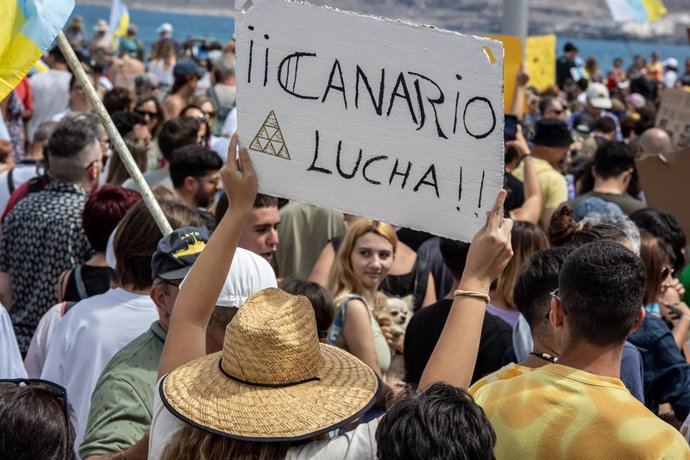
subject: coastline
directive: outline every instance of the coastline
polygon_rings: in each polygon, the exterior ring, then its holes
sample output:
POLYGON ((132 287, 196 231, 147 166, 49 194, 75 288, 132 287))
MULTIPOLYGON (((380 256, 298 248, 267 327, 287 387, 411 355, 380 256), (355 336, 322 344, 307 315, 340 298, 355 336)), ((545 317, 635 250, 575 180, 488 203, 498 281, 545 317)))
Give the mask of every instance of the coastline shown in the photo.
MULTIPOLYGON (((221 9, 223 8, 205 8, 201 7, 177 5, 177 6, 152 5, 145 2, 135 1, 127 1, 128 8, 157 12, 197 15, 234 17, 234 12, 233 8, 221 9)), ((112 0, 78 0, 77 5, 96 6, 110 8, 112 4, 112 0)))

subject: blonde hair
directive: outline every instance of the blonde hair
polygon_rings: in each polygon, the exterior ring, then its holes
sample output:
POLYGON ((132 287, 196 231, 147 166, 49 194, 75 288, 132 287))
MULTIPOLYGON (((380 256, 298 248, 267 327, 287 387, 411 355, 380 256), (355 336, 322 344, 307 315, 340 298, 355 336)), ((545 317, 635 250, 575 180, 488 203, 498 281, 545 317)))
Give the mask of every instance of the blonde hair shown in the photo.
POLYGON ((161 456, 161 460, 175 460, 192 457, 198 460, 230 459, 237 460, 265 460, 284 459, 291 447, 322 439, 322 437, 301 441, 271 442, 245 441, 228 438, 196 428, 190 425, 186 425, 172 437, 161 456))
MULTIPOLYGON (((351 258, 356 241, 362 236, 368 233, 373 233, 384 238, 392 245, 393 253, 395 253, 397 246, 397 237, 394 228, 389 224, 371 220, 372 219, 359 219, 350 225, 337 254, 329 276, 328 287, 336 301, 345 295, 353 294, 358 295, 364 295, 366 291, 362 282, 355 274, 352 265, 351 258)), ((373 306, 375 299, 366 299, 373 306)))
POLYGON ((549 247, 549 242, 547 236, 540 226, 528 222, 516 221, 514 224, 511 235, 511 244, 514 252, 513 256, 498 279, 495 290, 501 294, 511 309, 516 309, 513 292, 523 262, 530 258, 532 254, 538 251, 549 247))

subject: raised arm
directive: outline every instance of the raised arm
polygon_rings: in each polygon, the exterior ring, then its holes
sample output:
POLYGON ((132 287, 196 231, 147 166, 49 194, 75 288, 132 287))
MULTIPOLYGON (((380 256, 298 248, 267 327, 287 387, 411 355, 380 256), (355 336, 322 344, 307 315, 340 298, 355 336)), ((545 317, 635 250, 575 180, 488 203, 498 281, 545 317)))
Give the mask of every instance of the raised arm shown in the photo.
POLYGON ((479 297, 488 294, 492 281, 497 278, 513 255, 511 244, 511 232, 513 222, 509 219, 503 219, 503 205, 506 195, 505 191, 501 189, 492 209, 488 214, 486 224, 474 237, 471 243, 466 264, 451 310, 439 339, 420 380, 419 388, 423 389, 435 382, 444 382, 460 388, 468 388, 476 362, 483 321, 486 309, 486 299, 479 297))
POLYGON ((174 306, 169 328, 160 363, 158 378, 193 359, 206 355, 206 328, 216 302, 227 276, 242 231, 252 209, 257 191, 256 178, 247 149, 240 148, 240 160, 236 160, 237 135, 234 135, 230 143, 226 165, 220 170, 228 197, 232 205, 219 224, 193 266, 181 288, 174 306))
POLYGON ((519 120, 523 119, 526 96, 526 88, 530 77, 522 64, 516 76, 516 81, 513 101, 511 109, 509 113, 516 116, 519 120))
POLYGON ((516 140, 507 142, 507 146, 516 148, 523 164, 524 172, 523 190, 525 199, 522 206, 512 211, 515 220, 525 221, 537 224, 541 215, 542 199, 542 195, 537 173, 532 161, 529 148, 522 132, 522 127, 517 125, 516 140))

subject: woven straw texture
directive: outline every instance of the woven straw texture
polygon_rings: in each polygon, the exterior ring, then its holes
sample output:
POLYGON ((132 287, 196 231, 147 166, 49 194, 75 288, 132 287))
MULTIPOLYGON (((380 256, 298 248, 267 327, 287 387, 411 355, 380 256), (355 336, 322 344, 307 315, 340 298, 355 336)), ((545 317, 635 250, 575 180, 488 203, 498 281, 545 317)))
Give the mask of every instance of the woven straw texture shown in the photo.
POLYGON ((162 395, 170 409, 180 417, 195 424, 230 437, 261 440, 301 438, 338 425, 365 409, 376 395, 379 383, 376 374, 357 358, 338 348, 318 342, 313 310, 308 300, 301 296, 294 296, 270 287, 250 297, 227 328, 223 351, 196 360, 171 372, 162 383, 162 395), (218 366, 221 359, 224 371, 240 380, 259 384, 242 383, 225 375, 218 366), (282 385, 314 378, 318 379, 287 386, 271 387, 259 385, 282 385))

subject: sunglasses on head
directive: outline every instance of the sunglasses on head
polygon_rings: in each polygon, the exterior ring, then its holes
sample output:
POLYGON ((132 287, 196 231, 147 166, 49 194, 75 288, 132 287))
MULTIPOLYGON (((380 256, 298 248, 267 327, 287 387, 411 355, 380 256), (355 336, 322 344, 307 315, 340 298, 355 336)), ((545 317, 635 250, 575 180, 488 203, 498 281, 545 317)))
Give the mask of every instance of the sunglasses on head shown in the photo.
POLYGON ((70 442, 70 427, 69 406, 66 388, 49 381, 41 379, 0 379, 0 397, 2 397, 2 387, 6 385, 15 387, 37 387, 47 391, 60 399, 62 405, 66 431, 66 449, 65 458, 70 459, 74 458, 70 442))

